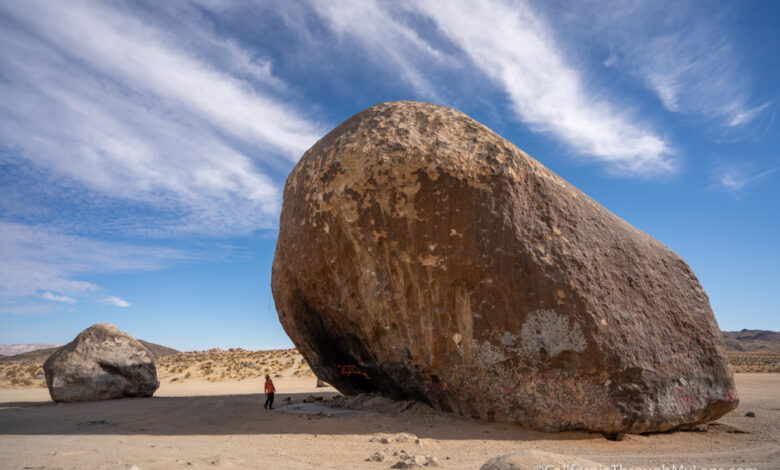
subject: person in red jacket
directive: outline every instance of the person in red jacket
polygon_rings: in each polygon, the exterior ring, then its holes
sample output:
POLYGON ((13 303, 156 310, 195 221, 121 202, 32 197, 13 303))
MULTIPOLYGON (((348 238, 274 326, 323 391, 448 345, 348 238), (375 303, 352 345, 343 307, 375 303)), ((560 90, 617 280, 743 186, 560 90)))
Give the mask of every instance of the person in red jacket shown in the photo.
POLYGON ((267 398, 264 407, 266 409, 273 409, 272 405, 273 405, 275 389, 273 382, 270 377, 270 375, 266 375, 265 387, 264 390, 267 398))

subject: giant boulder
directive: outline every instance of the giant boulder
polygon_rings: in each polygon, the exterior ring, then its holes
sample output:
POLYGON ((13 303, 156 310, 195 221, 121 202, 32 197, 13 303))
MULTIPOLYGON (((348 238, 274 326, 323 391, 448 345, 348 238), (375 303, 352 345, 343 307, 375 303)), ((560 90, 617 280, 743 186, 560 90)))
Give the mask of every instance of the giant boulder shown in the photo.
POLYGON ((724 343, 705 293, 688 265, 670 249, 613 214, 493 131, 453 109, 418 102, 391 102, 374 106, 343 122, 306 152, 287 179, 272 276, 272 289, 281 324, 317 375, 346 394, 376 391, 395 399, 414 399, 467 416, 525 424, 545 431, 584 429, 607 433, 660 431, 688 427, 720 417, 738 404, 724 343))
POLYGON ((110 324, 96 324, 83 331, 71 342, 54 352, 44 363, 44 370, 46 381, 52 400, 59 402, 75 402, 130 397, 151 397, 159 386, 153 353, 149 349, 131 336, 110 324))

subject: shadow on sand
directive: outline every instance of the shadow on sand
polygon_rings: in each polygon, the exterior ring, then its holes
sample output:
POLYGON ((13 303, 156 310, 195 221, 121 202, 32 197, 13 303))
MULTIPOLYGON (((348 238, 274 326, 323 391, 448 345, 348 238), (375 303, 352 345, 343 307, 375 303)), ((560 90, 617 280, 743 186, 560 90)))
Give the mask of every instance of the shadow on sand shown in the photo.
MULTIPOLYGON (((297 414, 280 412, 279 408, 291 403, 301 403, 310 393, 277 394, 272 412, 264 409, 265 396, 261 394, 246 394, 176 397, 131 398, 83 403, 19 402, 0 403, 0 435, 241 435, 264 434, 319 434, 328 435, 394 433, 407 432, 422 438, 445 440, 450 439, 507 440, 523 441, 540 440, 573 440, 604 439, 601 435, 583 432, 545 433, 529 430, 517 425, 487 422, 451 415, 408 413, 395 414, 359 411, 329 416, 321 414, 297 414)), ((314 394, 327 398, 337 394, 330 392, 314 394)))

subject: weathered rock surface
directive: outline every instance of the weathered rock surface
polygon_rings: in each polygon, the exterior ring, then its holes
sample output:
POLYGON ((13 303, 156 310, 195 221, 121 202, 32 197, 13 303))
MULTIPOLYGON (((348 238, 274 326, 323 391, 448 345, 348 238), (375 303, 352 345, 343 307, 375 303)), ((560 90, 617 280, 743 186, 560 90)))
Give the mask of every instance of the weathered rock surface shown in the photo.
POLYGON ((57 402, 73 402, 130 397, 151 397, 159 386, 154 358, 150 350, 131 336, 112 325, 103 323, 91 326, 82 332, 71 342, 54 352, 44 363, 44 371, 48 388, 52 399, 57 402))
POLYGON ((348 119, 307 151, 287 179, 271 285, 282 325, 317 375, 346 394, 376 391, 395 399, 414 399, 468 416, 525 424, 543 430, 588 429, 607 433, 661 431, 713 420, 735 408, 738 402, 723 342, 705 292, 685 261, 662 244, 626 223, 491 130, 453 109, 417 102, 392 102, 374 106, 348 119))

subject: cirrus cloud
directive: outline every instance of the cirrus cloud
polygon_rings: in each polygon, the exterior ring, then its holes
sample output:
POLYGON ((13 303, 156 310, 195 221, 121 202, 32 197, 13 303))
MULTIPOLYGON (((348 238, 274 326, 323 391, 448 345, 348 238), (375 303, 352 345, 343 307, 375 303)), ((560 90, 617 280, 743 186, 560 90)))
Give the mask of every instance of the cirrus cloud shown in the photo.
POLYGON ((183 26, 178 36, 144 21, 129 11, 90 1, 76 1, 61 5, 34 0, 23 4, 5 3, 0 7, 0 45, 5 51, 0 60, 4 80, 0 80, 0 138, 8 150, 0 158, 14 163, 22 159, 35 167, 61 175, 87 190, 107 197, 167 213, 154 233, 236 234, 273 226, 280 207, 280 185, 268 174, 290 166, 323 132, 319 125, 307 119, 295 106, 277 98, 279 86, 267 61, 252 61, 251 56, 233 43, 208 38, 194 23, 183 26), (192 28, 208 47, 227 51, 230 67, 202 53, 204 46, 194 50, 186 40, 188 28, 192 28))
POLYGON ((51 292, 45 292, 41 294, 41 298, 55 302, 59 302, 71 304, 76 303, 76 299, 67 296, 61 295, 56 294, 51 292))
MULTIPOLYGON (((545 19, 526 2, 508 2, 501 0, 487 0, 479 4, 463 1, 449 1, 444 8, 436 1, 385 3, 371 0, 362 2, 312 3, 313 7, 339 35, 350 35, 363 47, 370 58, 398 75, 425 97, 447 102, 447 92, 436 87, 438 77, 455 73, 469 76, 463 71, 472 68, 482 75, 479 85, 485 87, 485 78, 507 96, 516 117, 534 131, 550 136, 568 146, 576 157, 604 164, 610 173, 629 176, 650 176, 676 172, 677 166, 674 147, 649 125, 587 87, 579 71, 567 59, 545 19)), ((452 94, 461 94, 472 90, 447 90, 452 94)))
POLYGON ((120 298, 115 296, 111 296, 103 299, 100 302, 104 304, 122 308, 130 307, 132 304, 120 298))

